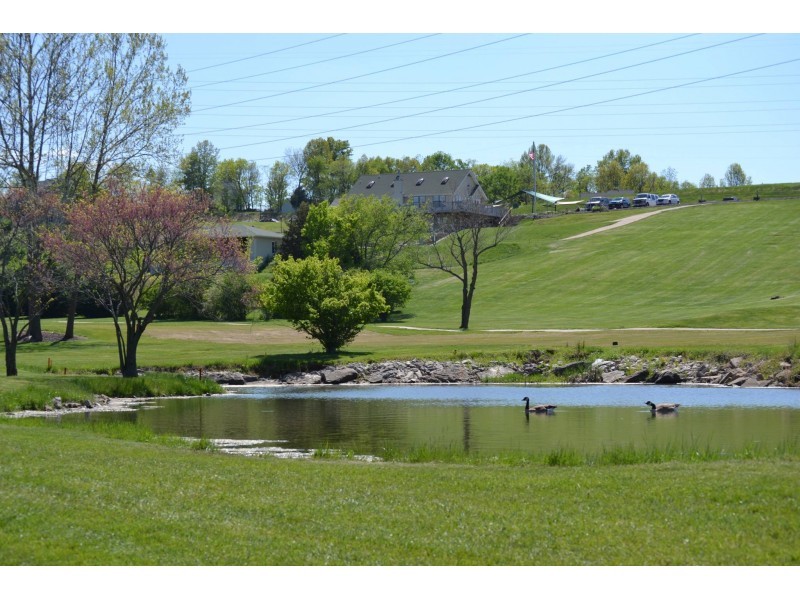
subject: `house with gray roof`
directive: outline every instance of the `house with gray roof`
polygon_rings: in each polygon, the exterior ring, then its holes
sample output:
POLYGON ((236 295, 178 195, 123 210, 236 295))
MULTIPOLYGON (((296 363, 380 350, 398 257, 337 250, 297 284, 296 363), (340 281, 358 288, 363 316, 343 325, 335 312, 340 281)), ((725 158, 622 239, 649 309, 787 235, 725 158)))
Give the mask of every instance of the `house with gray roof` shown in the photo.
POLYGON ((412 204, 419 207, 451 206, 466 203, 487 204, 489 201, 474 172, 469 169, 461 170, 419 172, 373 175, 362 175, 350 189, 349 195, 375 196, 379 197, 388 196, 394 198, 399 205, 412 204))

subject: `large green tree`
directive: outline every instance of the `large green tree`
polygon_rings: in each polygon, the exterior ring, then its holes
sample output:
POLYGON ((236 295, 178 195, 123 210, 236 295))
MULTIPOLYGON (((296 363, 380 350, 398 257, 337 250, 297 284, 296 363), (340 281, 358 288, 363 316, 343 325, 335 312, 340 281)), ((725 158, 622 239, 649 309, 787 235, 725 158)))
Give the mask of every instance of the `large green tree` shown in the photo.
POLYGON ((271 167, 269 171, 265 192, 266 199, 269 209, 275 213, 279 213, 284 203, 289 197, 289 188, 290 166, 286 163, 282 161, 276 161, 271 167))
POLYGON ((312 256, 301 260, 277 258, 272 267, 273 280, 267 285, 262 303, 266 309, 289 320, 294 327, 320 342, 327 353, 334 353, 354 340, 367 323, 374 320, 388 308, 382 296, 371 284, 369 273, 358 271, 343 271, 337 259, 312 256))
POLYGON ((239 159, 227 159, 219 162, 216 169, 212 186, 213 197, 219 206, 226 211, 241 211, 255 209, 259 205, 263 190, 260 184, 260 172, 255 162, 241 158, 239 159))
POLYGON ((410 272, 414 259, 410 252, 417 247, 428 231, 428 222, 425 214, 412 206, 398 206, 394 200, 387 196, 379 198, 371 196, 346 196, 336 206, 320 205, 311 208, 303 228, 303 238, 307 254, 338 258, 343 268, 373 271, 379 269, 410 272))
POLYGON ((312 202, 317 203, 324 201, 330 202, 347 192, 355 179, 355 169, 351 158, 352 152, 349 142, 329 137, 312 139, 306 145, 302 153, 304 163, 303 172, 300 182, 309 195, 312 202))
POLYGON ((199 189, 208 194, 212 193, 212 187, 218 162, 219 151, 208 139, 197 143, 187 155, 182 158, 180 164, 181 184, 185 190, 189 191, 199 189))

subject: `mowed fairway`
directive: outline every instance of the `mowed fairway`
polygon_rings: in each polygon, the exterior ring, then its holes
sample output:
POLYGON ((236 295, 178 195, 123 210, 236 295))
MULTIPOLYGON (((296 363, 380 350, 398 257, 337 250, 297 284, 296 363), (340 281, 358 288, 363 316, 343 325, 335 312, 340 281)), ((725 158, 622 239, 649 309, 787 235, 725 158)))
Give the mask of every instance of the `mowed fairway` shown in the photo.
MULTIPOLYGON (((627 211, 572 215, 520 224, 501 247, 488 252, 480 271, 470 327, 476 329, 628 328, 635 327, 800 328, 800 200, 693 205, 665 211, 634 223, 578 239, 565 238, 612 223, 634 213, 627 211)), ((408 324, 431 327, 457 327, 459 320, 460 282, 437 271, 419 272, 419 284, 406 310, 411 316, 408 324)))

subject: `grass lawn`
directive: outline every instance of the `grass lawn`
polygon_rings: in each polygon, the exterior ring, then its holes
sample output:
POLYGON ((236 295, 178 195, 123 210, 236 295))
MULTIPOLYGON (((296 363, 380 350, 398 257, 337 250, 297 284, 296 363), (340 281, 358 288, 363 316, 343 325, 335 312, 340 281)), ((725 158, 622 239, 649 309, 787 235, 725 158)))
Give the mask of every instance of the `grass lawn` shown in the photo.
POLYGON ((800 460, 748 460, 647 465, 566 467, 432 464, 365 464, 342 461, 255 459, 209 453, 168 445, 110 438, 87 430, 0 423, 0 525, 0 565, 225 565, 795 565, 800 564, 800 498, 797 492, 800 460))

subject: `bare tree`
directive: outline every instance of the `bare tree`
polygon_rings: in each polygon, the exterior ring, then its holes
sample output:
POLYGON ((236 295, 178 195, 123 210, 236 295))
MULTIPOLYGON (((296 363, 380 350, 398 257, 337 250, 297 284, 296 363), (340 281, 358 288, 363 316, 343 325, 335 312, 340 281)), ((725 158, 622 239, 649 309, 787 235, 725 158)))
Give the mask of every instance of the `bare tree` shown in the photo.
POLYGON ((501 218, 487 214, 486 207, 475 206, 471 211, 469 206, 459 210, 437 214, 434 220, 434 241, 428 252, 420 261, 424 266, 440 270, 458 279, 462 285, 462 297, 460 329, 468 329, 471 311, 478 279, 480 259, 485 252, 499 245, 505 238, 510 230, 508 226, 508 213, 501 218))

